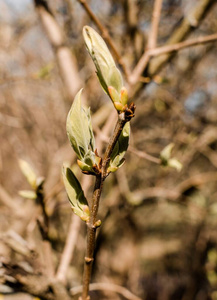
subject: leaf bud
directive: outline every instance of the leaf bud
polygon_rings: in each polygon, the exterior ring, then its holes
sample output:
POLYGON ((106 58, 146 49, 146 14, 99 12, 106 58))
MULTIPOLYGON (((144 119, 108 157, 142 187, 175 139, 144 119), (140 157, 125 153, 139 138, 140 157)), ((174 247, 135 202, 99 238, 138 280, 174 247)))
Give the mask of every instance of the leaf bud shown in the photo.
POLYGON ((126 105, 128 101, 128 92, 126 88, 124 87, 122 87, 121 90, 120 94, 121 102, 123 105, 126 105))

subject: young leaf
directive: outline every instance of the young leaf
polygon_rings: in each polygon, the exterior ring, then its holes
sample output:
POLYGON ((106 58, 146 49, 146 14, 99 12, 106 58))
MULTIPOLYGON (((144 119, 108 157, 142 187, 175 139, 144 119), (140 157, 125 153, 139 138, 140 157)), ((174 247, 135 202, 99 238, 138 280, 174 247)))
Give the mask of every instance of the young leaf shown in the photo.
POLYGON ((20 190, 19 193, 20 196, 24 198, 35 200, 37 197, 36 193, 34 191, 30 190, 20 190))
POLYGON ((77 214, 82 220, 87 221, 89 220, 89 210, 88 203, 84 195, 84 193, 78 180, 74 174, 71 170, 72 169, 63 166, 63 180, 67 194, 73 210, 75 214, 77 214))
POLYGON ((164 161, 166 162, 170 159, 172 150, 174 147, 174 143, 171 143, 168 145, 161 151, 160 156, 160 157, 163 163, 164 161))
POLYGON ((79 160, 87 164, 91 169, 95 162, 95 156, 94 152, 95 148, 95 144, 90 115, 90 111, 82 108, 81 103, 81 95, 82 89, 77 94, 75 98, 71 108, 68 114, 66 126, 68 137, 74 150, 78 156, 79 160))
POLYGON ((83 30, 83 34, 86 46, 89 53, 95 65, 97 71, 97 75, 102 86, 105 92, 109 95, 108 90, 108 86, 111 86, 116 89, 117 92, 120 93, 123 83, 122 77, 119 71, 116 66, 113 58, 106 44, 100 35, 92 28, 88 26, 84 26, 83 30))
POLYGON ((181 171, 182 167, 182 164, 175 158, 171 158, 172 148, 173 150, 174 144, 175 143, 171 143, 165 147, 161 152, 160 154, 161 164, 164 166, 168 166, 174 168, 178 171, 181 171))
POLYGON ((120 136, 116 144, 112 153, 110 162, 108 170, 110 172, 114 172, 118 170, 124 163, 124 156, 127 150, 129 143, 130 130, 130 126, 129 122, 127 122, 124 127, 120 136))
POLYGON ((172 158, 168 160, 168 166, 174 168, 179 172, 182 170, 183 165, 180 163, 182 162, 180 162, 176 159, 174 158, 172 158))
POLYGON ((19 165, 21 170, 23 174, 26 178, 29 183, 34 190, 37 186, 36 181, 37 181, 37 177, 34 171, 30 165, 25 161, 21 159, 19 159, 19 165))

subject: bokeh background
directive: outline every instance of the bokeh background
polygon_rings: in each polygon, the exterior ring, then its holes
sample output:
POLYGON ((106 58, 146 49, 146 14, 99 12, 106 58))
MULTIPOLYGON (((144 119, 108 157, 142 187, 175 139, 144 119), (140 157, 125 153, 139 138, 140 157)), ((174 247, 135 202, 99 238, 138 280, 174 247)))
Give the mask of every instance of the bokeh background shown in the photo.
MULTIPOLYGON (((99 214, 102 224, 98 234, 92 282, 112 283, 125 287, 143 300, 196 300, 217 299, 217 129, 217 75, 216 42, 184 48, 176 53, 151 77, 147 69, 143 75, 147 82, 132 88, 134 95, 132 99, 137 107, 135 117, 132 121, 130 148, 126 156, 126 163, 118 172, 109 176, 105 183, 99 214), (169 143, 174 143, 172 154, 183 166, 181 171, 159 164, 160 153, 169 143)), ((30 199, 23 199, 18 192, 30 188, 19 167, 18 158, 28 161, 38 175, 45 178, 44 190, 47 210, 50 219, 49 232, 53 262, 56 269, 61 258, 70 225, 72 214, 61 178, 61 168, 63 161, 71 165, 84 186, 85 193, 90 200, 93 187, 93 179, 80 173, 76 165, 76 159, 66 135, 65 124, 67 113, 72 103, 73 97, 80 87, 84 87, 84 103, 91 108, 93 124, 100 156, 112 131, 111 125, 114 121, 112 104, 99 85, 93 64, 85 48, 81 30, 84 25, 95 26, 79 2, 74 0, 55 0, 47 2, 64 37, 64 44, 72 53, 76 76, 69 79, 72 90, 65 83, 57 51, 52 45, 40 18, 40 14, 32 0, 0 0, 0 234, 0 257, 10 265, 22 267, 28 272, 37 272, 37 259, 31 255, 41 251, 41 242, 37 221, 41 213, 37 203, 30 199), (19 248, 21 243, 28 251, 24 253, 19 248)), ((108 30, 123 60, 130 70, 135 66, 147 45, 150 29, 154 1, 144 0, 139 1, 131 0, 93 0, 88 2, 93 12, 108 30)), ((158 36, 158 45, 164 45, 185 19, 192 23, 187 39, 209 35, 217 32, 217 1, 211 1, 200 22, 195 24, 190 13, 201 1, 163 0, 158 36)), ((86 227, 83 223, 78 226, 78 232, 70 266, 67 273, 67 288, 73 288, 81 284, 85 246, 86 227)), ((3 299, 33 299, 22 286, 11 282, 6 275, 8 269, 2 268, 0 275, 0 292, 3 299)), ((92 299, 127 299, 110 291, 92 291, 92 299)), ((40 273, 46 267, 42 259, 40 273)), ((79 299, 76 294, 72 299, 79 299)))

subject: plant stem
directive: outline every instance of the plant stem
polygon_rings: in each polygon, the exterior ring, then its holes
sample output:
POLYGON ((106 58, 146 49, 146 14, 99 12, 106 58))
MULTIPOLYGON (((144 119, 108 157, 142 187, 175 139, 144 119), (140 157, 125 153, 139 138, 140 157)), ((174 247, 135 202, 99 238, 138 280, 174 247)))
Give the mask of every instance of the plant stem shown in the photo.
POLYGON ((94 254, 96 235, 96 230, 98 226, 96 226, 98 209, 104 181, 107 176, 107 170, 112 152, 119 137, 122 131, 124 126, 128 120, 125 117, 125 113, 119 115, 118 120, 115 127, 114 132, 110 140, 106 149, 104 157, 102 161, 102 169, 100 174, 96 176, 96 180, 93 193, 91 209, 90 214, 90 219, 87 225, 88 230, 87 231, 87 247, 86 252, 84 269, 83 278, 83 285, 82 300, 86 300, 90 299, 88 295, 92 268, 94 257, 93 259, 94 254))
POLYGON ((88 297, 89 289, 89 285, 91 276, 92 266, 94 258, 93 258, 95 246, 96 228, 95 223, 96 223, 99 204, 101 194, 102 190, 103 182, 101 174, 96 177, 96 180, 93 195, 90 216, 90 220, 87 224, 87 247, 85 259, 83 278, 83 286, 82 299, 85 300, 89 299, 88 297))
POLYGON ((110 160, 112 152, 119 137, 123 129, 123 128, 127 121, 125 118, 125 116, 123 112, 122 114, 118 115, 118 120, 115 127, 114 132, 110 139, 107 147, 105 153, 102 163, 102 177, 104 181, 107 176, 107 170, 110 160))

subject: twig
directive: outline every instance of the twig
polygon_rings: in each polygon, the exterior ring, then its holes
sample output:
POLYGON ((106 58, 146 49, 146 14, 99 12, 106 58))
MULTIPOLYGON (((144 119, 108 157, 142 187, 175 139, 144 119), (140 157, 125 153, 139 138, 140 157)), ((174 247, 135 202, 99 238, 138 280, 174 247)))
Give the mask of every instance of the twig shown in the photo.
POLYGON ((123 114, 120 114, 112 136, 106 149, 104 157, 102 164, 102 178, 104 181, 107 176, 107 168, 109 164, 111 155, 117 141, 123 129, 123 128, 127 121, 124 117, 123 114))
MULTIPOLYGON (((204 17, 211 5, 217 2, 214 0, 199 0, 201 1, 197 1, 197 3, 195 6, 183 20, 178 28, 176 29, 167 42, 168 45, 171 45, 180 42, 185 38, 186 38, 189 33, 198 26, 200 22, 204 17), (192 26, 192 21, 190 20, 194 20, 194 26, 192 26)), ((171 58, 172 54, 172 52, 166 54, 156 58, 152 59, 148 67, 148 76, 152 76, 156 74, 161 67, 171 58)))
POLYGON ((161 160, 159 158, 152 156, 149 154, 143 151, 140 151, 131 146, 129 146, 129 151, 135 154, 140 157, 148 160, 157 164, 160 164, 161 162, 161 160))
MULTIPOLYGON (((128 151, 135 154, 140 157, 148 160, 155 163, 160 164, 161 162, 161 160, 160 159, 149 154, 144 151, 137 150, 137 149, 132 146, 129 146, 128 149, 128 151)), ((110 123, 109 121, 104 127, 106 128, 102 130, 101 130, 97 127, 94 128, 98 135, 100 140, 104 142, 108 142, 109 140, 109 139, 107 135, 107 131, 110 130, 110 123)), ((112 123, 111 124, 113 124, 113 118, 111 118, 112 123)), ((99 149, 99 147, 96 148, 99 149)))
MULTIPOLYGON (((138 297, 132 293, 127 289, 121 286, 115 284, 109 283, 93 283, 91 284, 90 285, 90 291, 99 290, 105 290, 121 294, 123 296, 127 299, 130 300, 140 300, 142 299, 138 297)), ((82 292, 82 286, 77 286, 79 287, 74 287, 70 289, 70 291, 73 296, 82 292)))
POLYGON ((122 68, 125 75, 127 81, 128 81, 129 73, 129 71, 124 63, 122 58, 110 35, 108 31, 103 25, 98 18, 94 14, 86 1, 87 0, 78 0, 85 10, 91 19, 93 21, 100 31, 102 35, 102 36, 107 42, 111 48, 119 64, 122 68))
MULTIPOLYGON (((140 59, 130 76, 129 79, 130 84, 133 85, 138 82, 140 77, 148 65, 148 76, 152 76, 168 61, 172 54, 171 53, 177 49, 170 51, 167 49, 166 53, 158 58, 153 59, 150 61, 151 56, 153 56, 155 49, 150 49, 150 51, 146 50, 140 59)), ((184 18, 181 24, 177 29, 171 36, 167 42, 168 45, 164 47, 172 46, 176 44, 185 38, 192 29, 192 26, 189 20, 188 16, 184 18)), ((213 0, 201 0, 199 3, 190 14, 196 20, 197 24, 201 21, 211 4, 215 4, 213 0)), ((188 46, 196 45, 194 43, 188 46)))
POLYGON ((87 224, 88 231, 87 232, 87 247, 85 259, 83 278, 83 286, 82 299, 85 300, 89 299, 88 295, 89 291, 89 286, 92 268, 95 245, 96 229, 100 226, 100 222, 97 222, 97 216, 102 189, 104 181, 108 175, 107 170, 112 152, 125 124, 133 117, 133 114, 128 114, 134 112, 135 107, 132 103, 126 111, 118 115, 118 120, 114 130, 114 132, 110 140, 106 149, 104 157, 102 161, 102 166, 101 171, 96 177, 95 187, 94 188, 89 221, 87 224))
POLYGON ((76 244, 79 231, 79 226, 80 228, 81 221, 78 217, 73 214, 72 213, 70 228, 69 226, 69 231, 67 237, 65 245, 61 258, 59 266, 56 274, 56 278, 57 280, 63 282, 65 284, 68 267, 72 258, 74 250, 76 244))
POLYGON ((42 183, 37 187, 36 191, 37 199, 36 197, 36 202, 38 202, 41 208, 42 212, 42 221, 38 219, 37 221, 41 234, 43 241, 43 253, 45 258, 46 268, 46 272, 49 277, 52 278, 54 274, 54 268, 52 258, 52 249, 48 234, 49 228, 49 217, 47 213, 46 208, 45 202, 43 185, 44 181, 42 181, 42 183))
POLYGON ((132 86, 138 81, 141 75, 146 68, 150 60, 150 56, 148 51, 145 51, 145 52, 141 57, 139 61, 131 74, 129 78, 129 81, 132 86))
POLYGON ((154 5, 152 17, 151 29, 149 33, 148 45, 148 49, 153 49, 155 48, 157 44, 158 28, 160 19, 162 4, 162 0, 155 0, 154 5))
POLYGON ((167 53, 175 51, 178 51, 184 48, 190 47, 192 46, 204 44, 215 41, 217 40, 217 34, 213 34, 204 37, 200 37, 193 39, 192 39, 178 43, 171 45, 164 46, 153 49, 152 49, 149 51, 148 52, 150 56, 156 56, 167 53))

